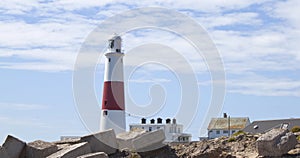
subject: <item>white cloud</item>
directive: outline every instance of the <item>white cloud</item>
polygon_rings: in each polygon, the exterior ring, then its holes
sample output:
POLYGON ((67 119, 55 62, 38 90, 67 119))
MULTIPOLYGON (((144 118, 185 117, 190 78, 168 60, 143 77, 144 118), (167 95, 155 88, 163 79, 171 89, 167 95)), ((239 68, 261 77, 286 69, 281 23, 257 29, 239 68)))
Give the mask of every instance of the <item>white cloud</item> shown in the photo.
POLYGON ((12 110, 18 110, 22 111, 26 110, 24 111, 30 110, 28 111, 35 110, 44 110, 48 108, 49 107, 45 105, 33 104, 28 104, 12 103, 0 103, 0 107, 1 109, 12 110))
POLYGON ((274 7, 269 7, 268 10, 269 10, 271 15, 272 15, 276 18, 280 18, 288 23, 286 25, 287 27, 291 26, 299 28, 300 27, 299 16, 298 16, 300 13, 299 7, 300 5, 300 1, 296 0, 288 0, 286 1, 279 1, 272 6, 274 7))
POLYGON ((228 92, 233 93, 237 93, 254 95, 261 96, 293 96, 300 97, 300 81, 298 80, 284 79, 271 79, 265 78, 267 79, 251 80, 253 79, 243 80, 237 80, 227 81, 228 85, 228 92))
MULTIPOLYGON (((253 85, 249 87, 256 87, 256 85, 251 84, 251 80, 247 80, 243 83, 237 81, 243 81, 242 75, 250 72, 255 73, 262 71, 273 73, 279 75, 281 71, 298 71, 300 68, 299 64, 300 60, 300 50, 298 46, 300 42, 300 34, 299 30, 300 26, 298 14, 299 1, 295 0, 283 1, 275 2, 267 0, 260 1, 258 0, 250 1, 230 0, 224 1, 220 0, 202 1, 165 1, 131 2, 120 0, 112 1, 80 1, 62 0, 42 3, 36 0, 24 1, 19 1, 15 0, 11 1, 6 0, 0 2, 0 10, 1 14, 0 29, 1 34, 0 41, 0 58, 6 59, 0 62, 0 68, 33 70, 46 71, 66 71, 73 70, 73 66, 76 56, 81 44, 85 38, 101 20, 134 7, 156 6, 177 9, 191 16, 207 29, 217 46, 223 59, 225 65, 226 71, 229 75, 236 74, 241 76, 234 78, 236 82, 242 84, 228 85, 234 87, 230 92, 238 92, 242 93, 244 84, 253 85), (258 9, 254 11, 247 9, 247 11, 239 11, 254 4, 257 4, 258 9), (271 22, 266 18, 260 16, 261 14, 271 15, 275 20, 271 22), (94 9, 95 16, 87 13, 89 12, 80 11, 82 8, 87 10, 94 9), (19 62, 6 62, 11 58, 17 58, 19 62), (34 17, 35 21, 31 22, 27 22, 29 17, 34 17), (246 28, 239 30, 242 25, 246 28), (221 28, 226 25, 226 29, 221 28)), ((193 67, 197 73, 206 72, 207 68, 203 59, 188 42, 167 32, 159 31, 140 31, 140 34, 130 33, 126 34, 124 38, 124 44, 125 52, 143 44, 152 43, 160 43, 174 49, 182 55, 193 67)), ((163 60, 170 62, 180 70, 181 66, 177 58, 171 56, 163 60)), ((297 82, 299 78, 291 78, 281 82, 297 82)), ((156 66, 152 66, 152 70, 162 69, 156 66)), ((265 79, 269 81, 271 77, 265 74, 265 79)), ((145 57, 151 56, 150 51, 145 57)), ((280 94, 287 95, 282 92, 280 94)))
POLYGON ((193 16, 198 22, 204 26, 209 29, 213 29, 213 27, 225 26, 236 25, 259 25, 262 23, 261 19, 258 18, 259 14, 254 12, 237 12, 235 13, 229 13, 225 14, 221 13, 209 13, 198 16, 196 15, 193 16))
POLYGON ((39 2, 36 0, 28 0, 24 1, 14 0, 3 0, 1 1, 0 2, 0 11, 2 10, 4 13, 9 14, 23 14, 29 11, 35 7, 37 7, 39 2))
POLYGON ((156 78, 152 79, 129 79, 128 82, 137 83, 166 83, 172 81, 169 79, 159 78, 156 78))

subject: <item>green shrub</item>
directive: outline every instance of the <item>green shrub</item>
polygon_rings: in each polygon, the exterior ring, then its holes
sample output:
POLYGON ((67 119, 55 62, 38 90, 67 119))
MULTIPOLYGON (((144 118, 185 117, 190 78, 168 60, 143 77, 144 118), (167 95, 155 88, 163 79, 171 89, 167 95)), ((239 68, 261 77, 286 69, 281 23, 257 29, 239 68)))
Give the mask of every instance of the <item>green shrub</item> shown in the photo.
POLYGON ((298 137, 297 135, 297 140, 300 141, 300 134, 298 137))
POLYGON ((293 133, 298 132, 300 132, 300 126, 294 126, 291 130, 293 133))
POLYGON ((246 132, 240 130, 238 131, 231 135, 233 136, 244 135, 245 133, 246 132))
POLYGON ((234 137, 230 137, 228 140, 228 142, 232 142, 236 141, 236 138, 234 137))

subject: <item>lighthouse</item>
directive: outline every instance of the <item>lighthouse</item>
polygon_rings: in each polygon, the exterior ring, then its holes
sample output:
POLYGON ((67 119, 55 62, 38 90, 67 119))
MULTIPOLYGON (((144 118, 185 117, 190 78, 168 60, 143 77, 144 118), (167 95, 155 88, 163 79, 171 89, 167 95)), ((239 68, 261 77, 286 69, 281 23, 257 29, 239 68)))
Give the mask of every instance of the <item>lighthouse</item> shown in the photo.
POLYGON ((115 133, 117 134, 125 131, 126 127, 125 114, 125 101, 124 97, 123 64, 123 58, 124 54, 121 49, 122 40, 120 36, 114 34, 108 41, 108 49, 105 55, 105 66, 104 81, 103 94, 102 103, 100 131, 110 129, 114 129, 115 133))

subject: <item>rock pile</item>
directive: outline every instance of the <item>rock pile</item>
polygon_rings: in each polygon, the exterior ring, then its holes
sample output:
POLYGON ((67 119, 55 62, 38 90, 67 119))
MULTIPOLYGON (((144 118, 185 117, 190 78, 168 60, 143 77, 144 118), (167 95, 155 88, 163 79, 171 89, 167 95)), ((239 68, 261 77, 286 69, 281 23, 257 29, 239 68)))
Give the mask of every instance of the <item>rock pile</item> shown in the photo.
POLYGON ((255 148, 255 145, 256 139, 260 136, 256 135, 251 135, 243 133, 239 135, 231 137, 232 138, 224 137, 218 138, 210 140, 206 140, 197 142, 195 142, 184 144, 173 145, 172 148, 175 149, 176 153, 179 157, 254 157, 258 156, 258 155, 255 148))
POLYGON ((81 137, 79 139, 75 139, 52 142, 46 142, 41 140, 33 141, 35 142, 26 143, 14 137, 9 135, 6 139, 2 147, 0 145, 0 158, 105 158, 118 156, 119 157, 124 157, 134 155, 131 151, 135 151, 142 152, 148 150, 152 150, 163 147, 162 143, 165 138, 164 132, 160 130, 150 132, 146 132, 143 130, 123 133, 117 136, 115 135, 114 130, 109 130, 101 132, 81 137))
POLYGON ((254 135, 242 132, 229 138, 227 137, 223 137, 210 140, 207 140, 182 144, 171 145, 171 148, 175 150, 177 156, 182 158, 187 157, 211 158, 215 157, 238 158, 242 158, 246 157, 248 158, 269 157, 278 156, 283 157, 296 158, 300 157, 300 142, 297 142, 294 134, 286 131, 282 132, 274 132, 278 130, 276 128, 275 131, 271 131, 265 134, 254 135))
POLYGON ((241 132, 229 137, 224 137, 208 140, 186 143, 172 143, 165 145, 161 142, 165 139, 164 132, 161 130, 146 132, 143 130, 137 130, 116 135, 113 130, 109 130, 85 136, 75 139, 52 142, 47 142, 40 140, 35 141, 30 143, 26 143, 12 136, 8 136, 4 143, 0 148, 0 158, 78 158, 118 158, 122 157, 127 158, 187 158, 214 158, 218 157, 235 158, 240 158, 244 157, 253 158, 278 156, 283 157, 300 157, 300 142, 297 142, 296 137, 300 135, 300 133, 293 134, 285 130, 274 129, 264 134, 256 135, 241 132))

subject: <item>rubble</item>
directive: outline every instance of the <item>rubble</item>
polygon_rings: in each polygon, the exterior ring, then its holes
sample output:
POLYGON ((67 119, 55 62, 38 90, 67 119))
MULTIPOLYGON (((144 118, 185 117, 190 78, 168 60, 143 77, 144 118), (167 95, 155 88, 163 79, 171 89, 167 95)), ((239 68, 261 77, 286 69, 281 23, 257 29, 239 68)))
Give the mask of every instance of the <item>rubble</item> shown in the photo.
POLYGON ((58 151, 58 147, 53 143, 47 142, 40 140, 38 140, 27 144, 26 149, 26 157, 29 158, 37 158, 46 157, 58 151))
POLYGON ((260 153, 261 149, 258 150, 258 144, 267 151, 271 151, 276 154, 280 151, 281 157, 287 157, 292 158, 300 157, 300 142, 294 143, 295 138, 294 134, 287 131, 277 130, 269 133, 255 135, 247 133, 241 132, 230 137, 222 137, 214 139, 184 143, 178 143, 162 144, 164 137, 162 130, 147 132, 143 130, 136 130, 116 135, 113 130, 109 130, 81 137, 78 139, 59 141, 50 143, 39 140, 27 144, 19 139, 9 136, 8 137, 2 147, 0 145, 0 158, 11 158, 7 149, 11 152, 15 150, 18 155, 17 158, 39 157, 56 158, 118 158, 122 157, 127 158, 153 158, 167 158, 206 157, 215 157, 238 158, 246 157, 249 158, 255 158, 267 156, 260 153), (276 142, 275 140, 279 141, 272 145, 267 143, 276 142))
POLYGON ((7 153, 10 158, 21 158, 25 157, 25 152, 24 148, 25 150, 26 143, 10 135, 8 135, 3 145, 2 145, 5 149, 7 153))

